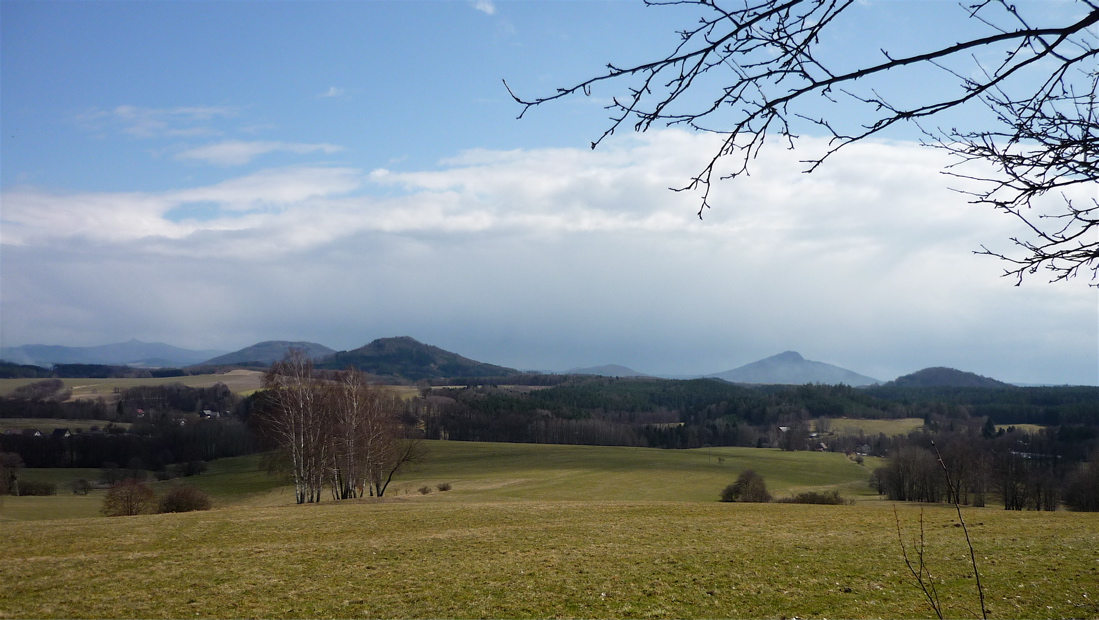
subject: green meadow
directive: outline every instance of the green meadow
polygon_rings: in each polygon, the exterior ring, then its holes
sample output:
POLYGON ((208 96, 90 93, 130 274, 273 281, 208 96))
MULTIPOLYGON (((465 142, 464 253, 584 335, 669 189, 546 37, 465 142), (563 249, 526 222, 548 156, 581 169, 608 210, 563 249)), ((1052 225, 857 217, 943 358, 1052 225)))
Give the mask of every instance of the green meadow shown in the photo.
MULTIPOLYGON (((899 505, 881 501, 865 485, 870 470, 836 454, 729 448, 680 451, 572 446, 429 442, 429 458, 394 482, 386 498, 297 506, 279 478, 267 475, 259 458, 217 460, 206 474, 185 480, 205 488, 216 500, 210 512, 112 518, 56 512, 59 518, 30 520, 24 500, 54 501, 58 507, 85 500, 97 510, 96 495, 5 499, 1 510, 0 617, 446 617, 463 618, 928 617, 933 615, 901 560, 897 530, 898 517, 910 546, 923 518, 927 559, 949 617, 979 617, 975 585, 962 532, 952 507, 899 505), (843 506, 717 503, 719 490, 748 466, 763 474, 776 497, 807 488, 836 488, 856 502, 843 506), (452 491, 438 492, 439 483, 451 483, 452 491)), ((1099 514, 1018 512, 966 508, 991 617, 1099 617, 1099 514)), ((25 474, 65 479, 65 470, 31 470, 25 474)))
MULTIPOLYGON (((62 378, 64 388, 73 390, 72 398, 111 398, 117 391, 135 387, 161 385, 169 383, 180 383, 190 387, 202 388, 211 387, 217 383, 223 383, 238 394, 248 395, 261 387, 263 373, 259 371, 236 369, 224 373, 162 378, 62 378)), ((0 378, 0 396, 7 396, 17 388, 43 380, 36 378, 0 378)))

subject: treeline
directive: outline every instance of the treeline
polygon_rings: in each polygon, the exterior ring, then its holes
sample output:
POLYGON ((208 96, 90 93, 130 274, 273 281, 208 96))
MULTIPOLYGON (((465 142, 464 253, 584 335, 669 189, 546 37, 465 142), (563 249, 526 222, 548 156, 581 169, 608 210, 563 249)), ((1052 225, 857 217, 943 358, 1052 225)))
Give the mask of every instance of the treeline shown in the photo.
MULTIPOLYGON (((714 379, 676 380, 637 378, 572 377, 546 386, 502 386, 482 382, 469 387, 423 389, 429 405, 423 423, 427 437, 483 441, 535 442, 687 448, 710 446, 772 446, 787 449, 817 449, 819 442, 809 441, 815 420, 823 418, 958 420, 991 419, 994 424, 1099 425, 1099 388, 882 388, 868 389, 823 385, 747 387, 714 379)), ((851 451, 854 447, 869 444, 881 456, 890 446, 879 437, 837 439, 829 443, 829 449, 851 451)))
POLYGON ((1086 425, 1049 427, 1031 433, 1014 427, 996 429, 988 417, 983 425, 977 420, 946 425, 936 423, 894 440, 885 465, 874 470, 870 484, 890 500, 925 502, 955 502, 966 505, 985 506, 987 502, 996 501, 1009 510, 1055 510, 1062 504, 1074 510, 1099 511, 1099 465, 1094 461, 1099 454, 1099 427, 1086 425))
POLYGON ((223 367, 157 368, 148 369, 122 365, 84 364, 77 363, 65 364, 55 364, 50 368, 0 361, 0 378, 166 378, 187 376, 197 374, 207 374, 223 367))
POLYGON ((247 422, 254 405, 251 399, 241 399, 220 383, 208 388, 193 388, 177 383, 155 386, 144 386, 120 390, 109 398, 66 400, 68 393, 59 379, 46 379, 20 388, 5 398, 0 398, 0 418, 63 419, 73 422, 70 427, 51 432, 31 428, 0 434, 0 451, 17 453, 27 467, 72 467, 99 468, 122 465, 137 469, 159 470, 173 464, 209 460, 252 453, 261 447, 247 422))

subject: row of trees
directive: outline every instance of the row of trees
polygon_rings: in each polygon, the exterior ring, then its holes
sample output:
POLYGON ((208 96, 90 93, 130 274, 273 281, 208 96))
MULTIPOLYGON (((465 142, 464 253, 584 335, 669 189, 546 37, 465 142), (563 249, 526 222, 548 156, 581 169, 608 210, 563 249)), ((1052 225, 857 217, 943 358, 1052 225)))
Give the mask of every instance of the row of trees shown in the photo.
POLYGON ((1062 504, 1073 510, 1099 510, 1099 467, 1073 456, 1075 446, 1058 441, 1048 432, 1032 434, 1017 430, 985 438, 970 427, 939 433, 915 432, 891 450, 886 464, 874 470, 870 483, 880 493, 895 501, 944 502, 982 506, 992 497, 998 498, 1007 510, 1055 510, 1062 504))
POLYGON ((301 350, 292 350, 283 360, 274 364, 265 376, 262 400, 253 413, 263 433, 278 446, 290 468, 298 504, 320 502, 325 485, 329 486, 333 499, 348 499, 368 495, 381 497, 397 472, 420 455, 420 447, 416 441, 405 437, 401 420, 405 407, 398 396, 388 388, 370 385, 364 373, 351 369, 342 372, 319 374, 310 359, 301 350))

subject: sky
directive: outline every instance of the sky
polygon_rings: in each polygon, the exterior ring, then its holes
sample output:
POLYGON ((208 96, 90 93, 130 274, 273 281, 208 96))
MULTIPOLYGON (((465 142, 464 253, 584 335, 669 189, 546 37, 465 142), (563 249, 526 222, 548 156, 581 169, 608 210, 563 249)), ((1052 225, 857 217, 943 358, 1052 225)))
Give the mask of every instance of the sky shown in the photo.
MULTIPOLYGON (((1054 285, 1039 273, 1017 287, 998 260, 974 254, 981 246, 1007 251, 1021 223, 966 201, 964 182, 942 175, 948 161, 910 126, 847 148, 809 175, 800 161, 825 147, 825 137, 804 126, 793 150, 770 144, 752 164, 751 176, 714 186, 711 209, 698 219, 699 195, 668 191, 690 180, 716 147, 713 136, 660 126, 640 134, 624 130, 590 149, 607 125, 606 104, 625 87, 610 86, 523 112, 502 84, 525 97, 544 96, 617 65, 649 61, 676 43, 675 31, 698 19, 685 7, 648 7, 628 1, 130 2, 0 2, 0 344, 91 346, 136 339, 196 349, 236 350, 263 340, 305 340, 347 351, 377 338, 406 335, 477 360, 509 367, 551 371, 613 363, 662 376, 718 373, 788 350, 885 381, 932 365, 953 367, 1010 382, 1099 384, 1099 292, 1086 277, 1054 285)), ((965 36, 959 7, 946 1, 869 0, 856 5, 821 51, 843 65, 879 52, 882 34, 897 53, 965 36)), ((900 100, 950 85, 940 72, 881 84, 900 100)), ((1044 2, 1040 11, 1051 19, 1080 12, 1075 2, 1044 2)), ((838 104, 828 112, 843 122, 857 122, 865 111, 838 104)), ((975 109, 942 120, 947 123, 981 122, 975 109)))

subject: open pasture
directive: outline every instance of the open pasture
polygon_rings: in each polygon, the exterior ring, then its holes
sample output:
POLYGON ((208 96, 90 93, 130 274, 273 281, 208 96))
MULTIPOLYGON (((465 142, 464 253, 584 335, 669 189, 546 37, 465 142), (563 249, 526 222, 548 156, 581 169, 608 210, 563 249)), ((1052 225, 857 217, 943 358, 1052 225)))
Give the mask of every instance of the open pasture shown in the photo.
MULTIPOLYGON (((302 506, 230 508, 201 513, 5 524, 0 533, 6 561, 0 564, 0 617, 373 617, 534 618, 549 617, 632 618, 773 617, 926 618, 932 615, 901 562, 892 508, 883 502, 844 506, 763 505, 642 501, 442 501, 434 495, 302 506)), ((967 510, 992 617, 1040 618, 1097 617, 1099 515, 967 510)), ((949 617, 971 617, 977 613, 976 592, 960 528, 953 527, 953 509, 929 506, 923 513, 928 540, 927 558, 949 617)), ((915 531, 921 510, 907 504, 898 508, 908 536, 915 531)))
MULTIPOLYGON (((452 491, 437 494, 436 502, 586 500, 710 502, 744 469, 754 469, 765 477, 772 492, 778 496, 808 488, 838 488, 847 497, 878 500, 866 483, 870 471, 838 454, 743 448, 720 448, 696 450, 671 450, 611 447, 425 441, 426 458, 395 479, 386 495, 398 498, 419 494, 418 489, 425 485, 434 490, 440 483, 452 484, 452 491)), ((216 507, 277 505, 293 502, 292 490, 280 476, 270 474, 262 456, 249 456, 212 461, 206 474, 150 484, 159 494, 176 484, 191 484, 210 494, 216 507)), ((55 482, 59 494, 46 497, 7 497, 0 507, 0 522, 40 519, 98 517, 103 491, 93 491, 88 497, 71 494, 71 483, 78 478, 96 480, 98 470, 58 469, 26 469, 20 473, 22 479, 55 482)), ((877 461, 871 458, 866 464, 870 468, 877 461)))
MULTIPOLYGON (((933 615, 900 559, 893 506, 866 489, 867 470, 840 455, 742 448, 673 450, 427 441, 431 456, 395 481, 386 498, 292 506, 292 493, 266 474, 260 457, 217 460, 203 476, 155 484, 160 491, 172 483, 196 484, 215 497, 215 510, 198 513, 19 521, 8 518, 18 501, 72 498, 2 498, 0 544, 7 561, 0 564, 0 617, 450 617, 459 618, 928 617, 933 615), (846 495, 868 500, 845 506, 718 503, 717 492, 748 466, 762 474, 777 497, 803 488, 840 488, 846 495), (436 490, 445 481, 453 490, 436 490)), ((984 508, 966 510, 992 617, 1099 617, 1099 514, 1015 512, 984 508)), ((948 616, 980 616, 967 550, 952 506, 896 506, 909 545, 924 518, 928 561, 948 616)), ((63 470, 29 470, 26 474, 61 480, 63 470)))
POLYGON ((864 435, 868 437, 874 437, 882 433, 888 436, 906 435, 913 430, 923 427, 924 421, 920 418, 886 419, 864 419, 836 418, 831 420, 831 432, 842 435, 864 435))
POLYGON ((130 429, 131 423, 111 422, 106 420, 86 419, 78 420, 59 418, 0 418, 0 433, 9 429, 36 429, 43 433, 52 433, 56 428, 67 429, 75 433, 79 429, 85 431, 89 430, 94 426, 104 428, 109 424, 123 428, 130 429))
MULTIPOLYGON (((236 369, 224 373, 175 377, 153 378, 66 378, 62 379, 65 387, 73 390, 72 398, 85 398, 89 399, 102 398, 110 400, 116 389, 120 390, 133 387, 181 383, 190 387, 211 387, 217 383, 224 383, 235 393, 246 395, 262 387, 262 372, 250 370, 236 369)), ((19 387, 42 380, 36 379, 18 378, 20 379, 0 379, 0 396, 6 396, 19 387)))

